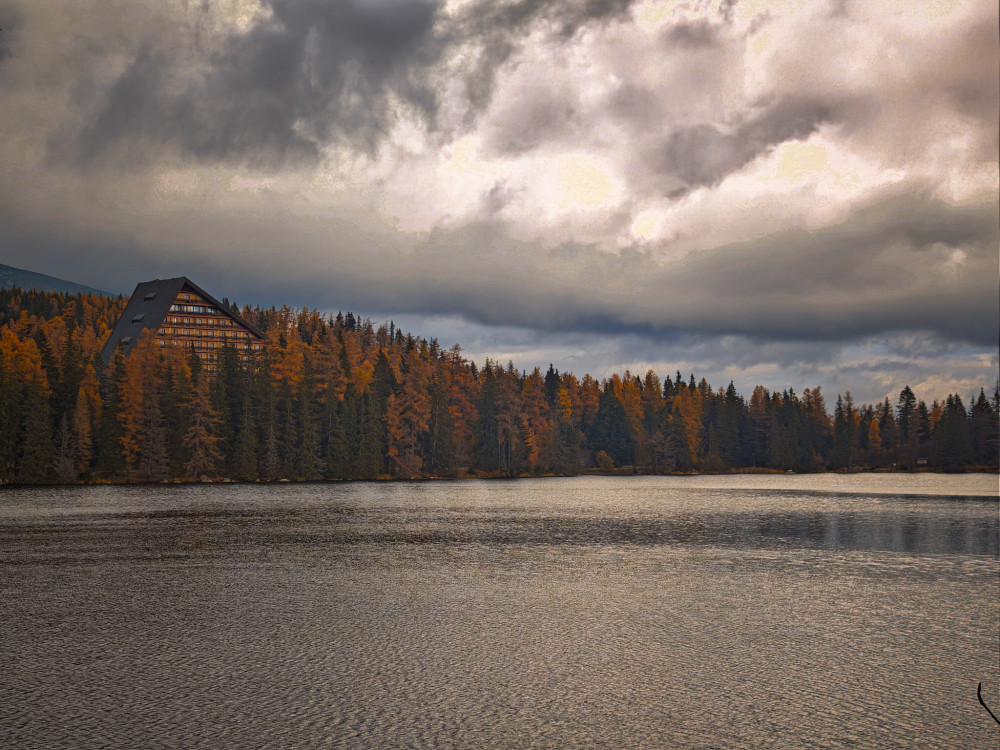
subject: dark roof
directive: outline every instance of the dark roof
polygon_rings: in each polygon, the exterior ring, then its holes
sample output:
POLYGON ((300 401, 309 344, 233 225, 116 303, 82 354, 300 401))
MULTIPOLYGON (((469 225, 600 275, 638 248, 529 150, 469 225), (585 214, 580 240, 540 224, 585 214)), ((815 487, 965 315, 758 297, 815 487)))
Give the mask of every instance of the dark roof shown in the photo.
POLYGON ((160 327, 175 300, 185 286, 214 306, 220 311, 261 339, 265 338, 264 333, 234 313, 226 306, 185 277, 171 279, 147 281, 138 284, 102 351, 102 358, 105 364, 109 364, 120 341, 124 343, 124 351, 127 355, 137 342, 142 331, 160 327))

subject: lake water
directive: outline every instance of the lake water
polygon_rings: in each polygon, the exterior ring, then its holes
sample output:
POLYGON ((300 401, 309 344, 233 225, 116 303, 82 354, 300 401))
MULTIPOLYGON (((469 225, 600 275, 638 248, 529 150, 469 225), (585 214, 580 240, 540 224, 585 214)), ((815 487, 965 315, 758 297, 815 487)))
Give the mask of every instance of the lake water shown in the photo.
POLYGON ((998 747, 1000 729, 976 701, 977 683, 996 714, 1000 705, 1000 587, 997 476, 877 475, 620 477, 378 484, 208 485, 20 489, 0 491, 0 748, 73 748, 989 748, 998 747))

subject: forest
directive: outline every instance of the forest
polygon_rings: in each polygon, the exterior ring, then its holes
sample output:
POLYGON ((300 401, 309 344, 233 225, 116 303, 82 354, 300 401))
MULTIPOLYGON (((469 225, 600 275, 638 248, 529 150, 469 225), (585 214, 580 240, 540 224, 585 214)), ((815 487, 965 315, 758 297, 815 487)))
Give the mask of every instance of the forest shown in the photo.
POLYGON ((106 368, 98 353, 128 300, 81 294, 73 295, 15 289, 0 290, 0 484, 20 484, 228 479, 246 481, 508 477, 591 473, 712 473, 734 471, 997 470, 1000 386, 988 397, 984 389, 967 406, 957 393, 928 406, 907 385, 893 401, 856 405, 850 393, 838 394, 831 410, 820 387, 772 392, 758 385, 748 400, 732 386, 714 388, 703 378, 624 373, 600 380, 553 369, 526 372, 488 360, 480 367, 463 357, 459 345, 449 348, 351 314, 244 306, 234 311, 267 334, 267 345, 246 367, 231 346, 221 349, 217 375, 208 377, 195 354, 161 349, 151 337, 142 339, 127 358, 119 352, 106 368))

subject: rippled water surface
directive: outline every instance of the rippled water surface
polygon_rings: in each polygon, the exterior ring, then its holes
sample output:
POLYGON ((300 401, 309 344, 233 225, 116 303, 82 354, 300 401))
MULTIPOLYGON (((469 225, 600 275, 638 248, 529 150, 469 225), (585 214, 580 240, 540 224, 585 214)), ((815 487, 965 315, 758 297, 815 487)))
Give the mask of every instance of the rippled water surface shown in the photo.
POLYGON ((819 475, 763 477, 621 477, 402 484, 210 485, 11 490, 0 492, 0 747, 703 748, 997 748, 1000 730, 975 699, 978 682, 995 713, 1000 705, 1000 587, 997 476, 819 475))

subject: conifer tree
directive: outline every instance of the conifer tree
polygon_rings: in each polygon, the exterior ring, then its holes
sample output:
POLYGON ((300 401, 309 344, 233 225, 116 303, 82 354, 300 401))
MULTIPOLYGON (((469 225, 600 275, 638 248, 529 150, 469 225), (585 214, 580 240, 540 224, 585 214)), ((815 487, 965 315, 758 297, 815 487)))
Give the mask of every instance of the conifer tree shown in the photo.
POLYGON ((95 472, 106 477, 120 476, 125 471, 125 460, 122 448, 121 407, 120 395, 125 379, 125 361, 120 349, 113 356, 109 371, 101 372, 101 382, 102 400, 98 433, 95 440, 96 456, 95 472))
POLYGON ((236 438, 233 475, 238 479, 245 481, 252 481, 258 478, 258 470, 257 455, 258 451, 257 428, 254 418, 249 393, 244 398, 239 429, 236 438))
POLYGON ((610 456, 617 466, 633 464, 634 450, 634 442, 631 437, 631 428, 624 407, 613 392, 613 388, 610 381, 601 396, 599 408, 591 433, 590 447, 595 453, 602 450, 610 456))
POLYGON ((346 479, 350 476, 351 458, 345 427, 345 408, 343 403, 334 398, 327 406, 328 419, 327 424, 327 441, 324 476, 329 479, 346 479))
POLYGON ((223 459, 218 444, 220 439, 216 433, 219 428, 221 420, 212 403, 206 378, 202 378, 192 392, 190 424, 185 441, 188 448, 188 460, 185 466, 186 476, 196 480, 202 476, 214 476, 223 459))
POLYGON ((299 479, 314 480, 322 477, 324 463, 322 458, 319 429, 314 411, 313 380, 311 366, 306 358, 305 373, 300 383, 296 400, 296 414, 298 439, 294 470, 299 479))
POLYGON ((970 434, 972 445, 973 461, 980 466, 989 466, 996 465, 998 458, 996 452, 996 440, 995 436, 996 420, 991 404, 985 395, 984 389, 981 388, 978 398, 973 401, 970 410, 970 434))
POLYGON ((265 438, 263 454, 260 462, 261 477, 268 481, 272 481, 277 478, 277 474, 280 464, 280 456, 275 426, 273 420, 268 422, 265 438))
POLYGON ((358 454, 355 464, 355 477, 365 479, 373 479, 385 475, 385 460, 384 441, 382 437, 384 427, 378 411, 375 398, 370 390, 364 393, 360 400, 360 416, 359 427, 360 437, 358 454))
POLYGON ((76 469, 77 474, 87 479, 90 473, 90 465, 93 454, 92 436, 93 430, 91 411, 91 402, 86 393, 82 383, 78 390, 75 408, 73 414, 73 435, 76 447, 77 463, 76 469))
POLYGON ((17 406, 22 400, 20 396, 20 386, 11 368, 10 355, 5 354, 4 349, 0 347, 0 482, 13 481, 19 449, 18 440, 20 433, 20 415, 17 406))
POLYGON ((477 417, 474 428, 473 458, 475 468, 491 473, 500 469, 498 410, 498 399, 499 389, 493 368, 488 360, 482 371, 482 385, 479 399, 476 404, 477 417))
POLYGON ((53 470, 58 483, 67 484, 74 482, 78 476, 78 452, 74 435, 70 424, 69 411, 63 415, 57 435, 57 440, 53 460, 53 470))
POLYGON ((438 380, 431 384, 428 391, 429 405, 428 427, 423 440, 423 454, 427 471, 435 475, 444 476, 450 475, 454 469, 454 421, 448 402, 448 393, 444 384, 438 380))
POLYGON ((52 474, 51 469, 53 458, 53 450, 49 404, 43 387, 37 383, 30 383, 25 390, 24 412, 25 416, 20 442, 22 449, 18 463, 17 481, 28 484, 44 483, 50 481, 52 474))
POLYGON ((139 450, 136 465, 136 471, 139 477, 148 481, 159 481, 167 476, 169 468, 166 446, 166 429, 161 410, 159 393, 149 393, 142 406, 142 418, 139 441, 139 450))

